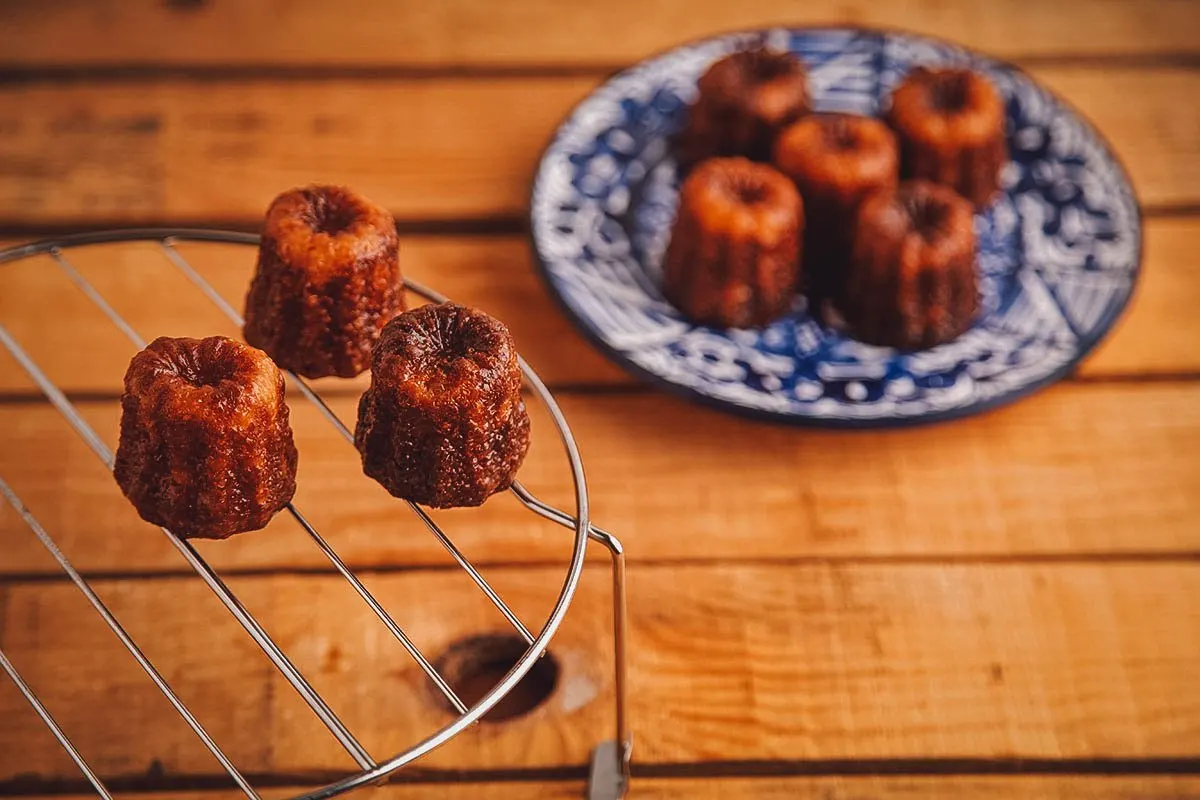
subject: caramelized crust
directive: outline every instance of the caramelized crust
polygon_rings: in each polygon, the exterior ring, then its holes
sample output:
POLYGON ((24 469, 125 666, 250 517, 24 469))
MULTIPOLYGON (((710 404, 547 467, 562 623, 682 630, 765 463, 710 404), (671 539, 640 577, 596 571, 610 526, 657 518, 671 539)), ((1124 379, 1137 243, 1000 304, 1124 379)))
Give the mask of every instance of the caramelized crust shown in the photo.
POLYGON ((799 278, 801 233, 804 225, 804 212, 800 196, 792 182, 773 168, 741 158, 711 159, 698 167, 683 184, 677 216, 663 266, 663 293, 682 313, 697 323, 728 327, 760 327, 788 311, 794 299, 799 278))
POLYGON ((897 191, 875 194, 863 202, 858 210, 855 244, 844 290, 838 306, 853 335, 863 342, 909 350, 927 348, 956 338, 969 327, 979 308, 976 268, 976 242, 971 204, 948 187, 922 181, 902 183, 897 191))
POLYGON ((279 366, 310 378, 329 376, 353 377, 368 367, 372 349, 387 321, 404 309, 402 284, 398 261, 398 240, 394 221, 388 212, 341 186, 312 186, 285 192, 274 200, 267 213, 255 274, 246 299, 244 336, 249 343, 268 352, 279 366))
POLYGON ((801 60, 793 54, 757 48, 734 53, 715 62, 698 81, 699 94, 689 113, 688 122, 679 139, 678 152, 680 163, 687 167, 714 156, 743 156, 762 161, 770 158, 772 145, 778 132, 811 109, 806 72, 801 60))
POLYGON ((530 422, 520 393, 521 375, 515 344, 504 324, 480 311, 449 303, 419 307, 395 318, 385 328, 373 357, 371 384, 360 400, 355 439, 366 473, 396 497, 438 508, 481 505, 491 494, 508 489, 530 445, 530 422))
POLYGON ((855 216, 859 205, 865 197, 877 191, 894 189, 898 181, 899 158, 895 138, 887 126, 877 119, 843 114, 812 114, 801 119, 785 129, 776 142, 774 156, 775 165, 795 182, 801 194, 807 216, 804 239, 805 278, 812 308, 819 309, 824 300, 835 295, 850 256, 855 216))
POLYGON ((1005 135, 1005 111, 1003 102, 992 84, 982 76, 965 69, 929 69, 920 67, 913 70, 893 93, 889 119, 900 141, 903 177, 934 181, 951 187, 978 207, 987 205, 997 190, 999 172, 1008 157, 1005 135))
POLYGON ((125 379, 115 477, 122 490, 146 521, 168 528, 181 537, 224 539, 234 534, 262 528, 295 495, 297 455, 284 396, 284 376, 265 353, 222 336, 199 339, 161 337, 132 358, 125 379))

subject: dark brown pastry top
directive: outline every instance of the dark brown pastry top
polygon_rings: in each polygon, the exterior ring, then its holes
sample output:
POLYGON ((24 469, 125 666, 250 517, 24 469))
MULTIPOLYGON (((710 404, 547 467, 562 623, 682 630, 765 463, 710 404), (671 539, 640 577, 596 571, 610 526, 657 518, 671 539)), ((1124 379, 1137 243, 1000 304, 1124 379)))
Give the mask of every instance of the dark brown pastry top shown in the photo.
POLYGON ((756 240, 762 247, 769 247, 796 233, 803 224, 803 208, 800 196, 790 180, 774 168, 742 158, 724 158, 705 161, 690 174, 681 187, 680 206, 685 206, 700 219, 707 234, 720 234, 756 240))
POLYGON ((892 94, 889 118, 892 125, 904 135, 934 147, 970 147, 983 144, 1003 135, 1005 120, 1004 105, 998 93, 985 77, 966 69, 936 69, 917 67, 910 72, 892 94))
POLYGON ((244 334, 248 342, 267 351, 280 366, 311 378, 333 375, 351 377, 368 368, 372 349, 384 324, 403 309, 403 287, 398 261, 398 236, 390 213, 343 186, 311 186, 286 192, 276 198, 267 212, 256 271, 247 295, 244 334))
POLYGON ((784 127, 809 111, 810 105, 806 70, 802 61, 793 53, 754 48, 733 53, 715 62, 698 80, 698 97, 691 109, 685 130, 681 133, 679 154, 681 163, 690 165, 712 156, 743 156, 758 160, 768 160, 776 134, 784 127))
POLYGON ((288 264, 304 267, 310 282, 319 285, 343 275, 361 260, 382 257, 395 246, 397 237, 394 219, 388 211, 344 186, 313 185, 283 192, 269 205, 262 234, 275 242, 276 253, 288 264))
POLYGON ((974 254, 975 242, 973 209, 970 203, 951 188, 930 181, 905 181, 893 192, 880 192, 866 199, 859 208, 856 251, 865 252, 877 247, 900 247, 913 262, 915 271, 918 265, 936 268, 966 251, 974 254))
POLYGON ((856 205, 865 193, 897 184, 899 171, 899 157, 895 137, 885 124, 878 119, 846 114, 822 113, 809 115, 788 126, 777 139, 774 150, 774 164, 797 183, 803 195, 811 193, 844 207, 856 205))
POLYGON ((395 317, 384 329, 372 361, 371 385, 360 400, 356 440, 366 474, 380 482, 392 495, 434 507, 476 506, 494 493, 508 488, 529 447, 529 420, 520 394, 521 376, 515 345, 505 325, 479 310, 447 303, 420 307, 395 317))
POLYGON ((297 454, 292 435, 282 373, 264 352, 224 337, 215 336, 202 339, 160 337, 133 358, 125 375, 120 438, 114 471, 117 482, 144 519, 184 537, 220 538, 263 527, 289 501, 295 492, 297 454))

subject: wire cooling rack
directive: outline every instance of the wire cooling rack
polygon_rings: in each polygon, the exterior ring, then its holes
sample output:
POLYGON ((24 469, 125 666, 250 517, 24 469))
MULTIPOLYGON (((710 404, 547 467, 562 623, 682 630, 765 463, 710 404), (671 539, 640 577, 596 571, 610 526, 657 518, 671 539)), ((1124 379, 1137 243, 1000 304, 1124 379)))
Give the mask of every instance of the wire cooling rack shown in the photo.
MULTIPOLYGON (((536 373, 521 358, 520 365, 527 385, 543 404, 553 420, 569 461, 576 507, 573 515, 544 503, 517 481, 511 491, 528 510, 574 532, 572 554, 559 595, 550 613, 535 635, 512 611, 425 510, 412 502, 407 505, 528 645, 513 667, 476 703, 469 708, 294 503, 285 509, 418 665, 458 714, 451 723, 402 752, 380 760, 372 756, 216 573, 189 542, 161 529, 186 562, 213 592, 346 751, 359 770, 348 777, 299 796, 297 800, 334 797, 376 783, 443 744, 473 724, 507 695, 541 657, 564 617, 578 585, 588 540, 604 545, 611 557, 612 573, 616 738, 601 742, 593 753, 588 790, 589 800, 618 800, 627 790, 632 742, 626 711, 626 633, 625 558, 620 540, 589 523, 587 489, 580 457, 572 433, 556 401, 536 373)), ((139 349, 147 343, 70 261, 66 251, 84 245, 142 241, 156 242, 165 258, 240 328, 242 317, 181 254, 174 244, 183 241, 258 245, 258 235, 199 229, 137 229, 72 235, 0 251, 0 264, 48 254, 70 281, 139 349)), ((247 797, 257 800, 258 793, 182 701, 7 482, 0 475, 0 491, 152 681, 247 797)), ((111 470, 114 454, 67 397, 0 322, 0 343, 102 462, 111 470)), ((0 649, 0 665, 103 799, 112 795, 7 656, 0 649)), ((353 434, 318 394, 301 378, 290 372, 288 378, 352 446, 353 434)), ((406 279, 406 289, 432 302, 443 302, 448 299, 429 288, 406 279)))

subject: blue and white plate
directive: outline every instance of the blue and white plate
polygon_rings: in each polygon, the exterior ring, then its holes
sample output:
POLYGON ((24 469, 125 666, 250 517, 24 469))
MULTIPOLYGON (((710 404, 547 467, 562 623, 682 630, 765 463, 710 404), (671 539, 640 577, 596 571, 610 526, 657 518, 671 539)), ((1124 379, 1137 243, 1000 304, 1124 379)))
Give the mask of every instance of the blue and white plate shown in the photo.
POLYGON ((1099 134, 1074 111, 1019 70, 945 42, 908 35, 852 29, 779 29, 727 35, 680 47, 618 74, 583 101, 560 128, 539 165, 532 196, 532 239, 546 282, 574 321, 608 355, 637 374, 726 409, 787 422, 828 426, 894 426, 963 416, 1013 400, 1062 377, 1104 337, 1127 303, 1138 275, 1141 252, 1140 210, 1127 176, 1099 134), (976 217, 983 311, 975 326, 954 342, 912 354, 868 346, 815 322, 799 300, 794 312, 764 329, 728 330, 690 324, 663 298, 659 289, 660 267, 676 209, 678 178, 669 138, 681 127, 702 71, 722 55, 758 42, 797 53, 807 63, 816 110, 877 114, 900 79, 915 65, 966 65, 987 75, 1006 99, 1011 160, 1002 173, 1003 192, 991 208, 976 217))

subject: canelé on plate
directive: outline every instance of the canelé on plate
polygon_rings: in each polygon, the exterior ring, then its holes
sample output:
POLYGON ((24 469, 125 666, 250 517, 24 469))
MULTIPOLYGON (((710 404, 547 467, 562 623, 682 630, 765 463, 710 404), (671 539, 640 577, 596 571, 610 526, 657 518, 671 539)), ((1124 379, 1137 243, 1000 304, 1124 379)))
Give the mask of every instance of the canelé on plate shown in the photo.
POLYGON ((1005 107, 997 91, 984 76, 966 69, 933 69, 918 67, 909 73, 892 95, 888 121, 896 132, 901 150, 902 175, 906 178, 934 181, 951 187, 978 207, 988 205, 997 190, 1000 170, 1008 158, 1005 136, 1005 107))
POLYGON ((804 206, 793 182, 772 167, 740 158, 711 159, 698 166, 686 179, 681 189, 679 208, 663 264, 662 287, 665 297, 693 322, 725 327, 763 326, 792 308, 800 278, 804 206))
POLYGON ((902 182, 897 190, 881 192, 866 199, 858 209, 853 250, 844 285, 836 304, 853 337, 868 343, 910 350, 926 348, 952 340, 969 328, 979 308, 976 266, 976 241, 971 203, 948 187, 924 181, 902 182))

